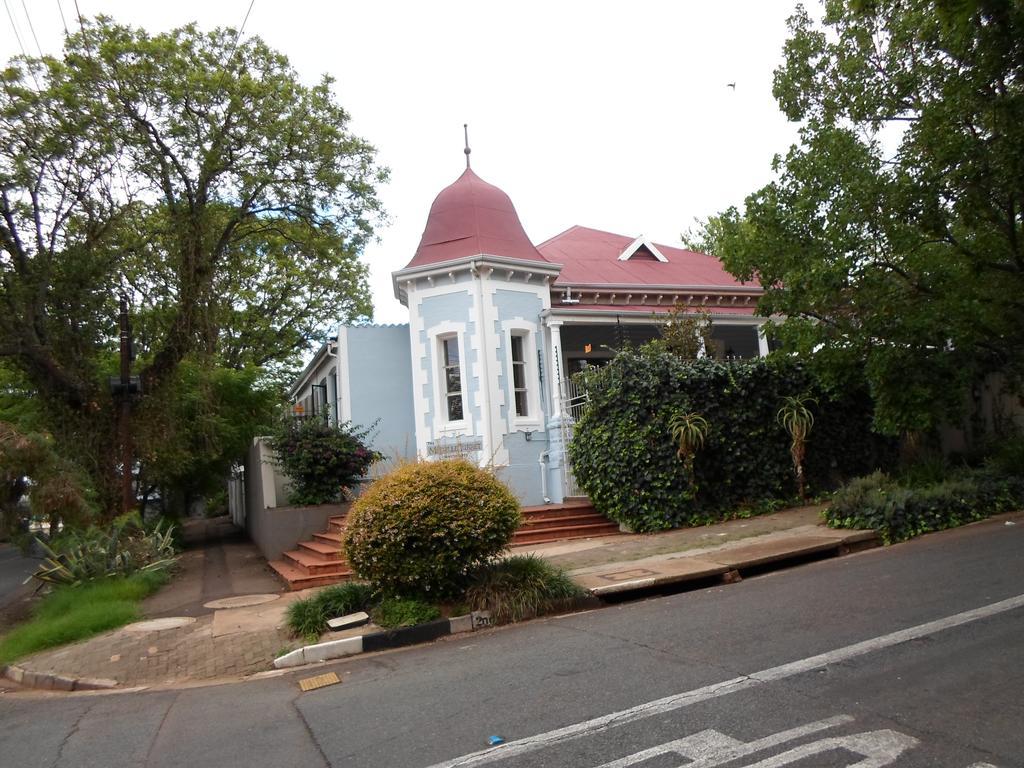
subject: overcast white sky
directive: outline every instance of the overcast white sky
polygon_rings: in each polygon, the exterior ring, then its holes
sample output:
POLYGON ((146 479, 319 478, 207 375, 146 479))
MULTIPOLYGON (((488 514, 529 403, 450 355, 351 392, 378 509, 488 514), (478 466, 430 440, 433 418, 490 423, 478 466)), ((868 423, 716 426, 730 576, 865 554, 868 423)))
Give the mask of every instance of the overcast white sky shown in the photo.
MULTIPOLYGON (((797 130, 780 114, 771 95, 772 72, 780 60, 786 21, 797 0, 757 0, 589 2, 385 2, 255 1, 244 32, 262 37, 287 56, 305 81, 314 81, 325 71, 335 77, 338 100, 351 113, 353 130, 377 146, 381 162, 391 168, 392 180, 380 193, 392 221, 363 255, 370 267, 376 322, 406 322, 407 312, 393 297, 390 273, 404 266, 415 252, 432 199, 464 169, 462 123, 469 122, 473 170, 510 194, 529 236, 536 244, 576 223, 673 245, 694 220, 743 201, 744 196, 769 180, 771 158, 794 142, 797 130)), ((85 16, 102 13, 155 32, 196 20, 203 28, 241 24, 250 0, 77 0, 85 16)), ((19 51, 7 13, 8 7, 29 54, 37 53, 25 11, 26 7, 43 52, 58 53, 63 33, 57 0, 8 0, 0 21, 0 53, 4 62, 19 51)), ((69 27, 75 23, 75 0, 59 0, 69 27)))

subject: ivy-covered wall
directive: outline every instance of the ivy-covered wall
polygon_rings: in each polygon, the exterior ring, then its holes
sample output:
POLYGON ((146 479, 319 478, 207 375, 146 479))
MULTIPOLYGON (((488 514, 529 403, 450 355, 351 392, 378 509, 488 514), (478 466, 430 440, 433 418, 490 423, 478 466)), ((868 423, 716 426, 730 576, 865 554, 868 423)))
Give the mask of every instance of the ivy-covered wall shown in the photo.
POLYGON ((804 465, 809 491, 831 489, 847 478, 890 465, 895 453, 891 442, 871 433, 871 403, 865 389, 857 385, 841 393, 826 393, 798 363, 763 359, 730 363, 708 360, 684 361, 669 353, 641 349, 621 351, 609 365, 582 373, 591 401, 578 423, 569 449, 577 480, 600 512, 640 532, 718 521, 742 508, 766 508, 767 502, 794 498, 797 489, 789 449, 789 437, 776 418, 785 396, 809 394, 818 401, 812 407, 816 421, 809 437, 804 465), (669 424, 676 413, 698 413, 708 421, 708 434, 694 461, 694 484, 688 483, 669 424))

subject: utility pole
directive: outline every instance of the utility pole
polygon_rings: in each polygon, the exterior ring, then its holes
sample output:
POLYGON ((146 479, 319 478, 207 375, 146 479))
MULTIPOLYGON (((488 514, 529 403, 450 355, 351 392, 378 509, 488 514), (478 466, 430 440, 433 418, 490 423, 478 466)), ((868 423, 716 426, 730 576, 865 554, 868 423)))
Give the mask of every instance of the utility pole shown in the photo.
POLYGON ((121 481, 121 514, 126 514, 134 508, 136 500, 133 478, 134 461, 131 428, 131 413, 133 396, 139 389, 137 378, 134 382, 131 374, 132 348, 131 329, 128 311, 127 295, 122 291, 120 298, 119 326, 120 332, 120 379, 111 383, 115 396, 119 398, 118 427, 122 466, 121 481))

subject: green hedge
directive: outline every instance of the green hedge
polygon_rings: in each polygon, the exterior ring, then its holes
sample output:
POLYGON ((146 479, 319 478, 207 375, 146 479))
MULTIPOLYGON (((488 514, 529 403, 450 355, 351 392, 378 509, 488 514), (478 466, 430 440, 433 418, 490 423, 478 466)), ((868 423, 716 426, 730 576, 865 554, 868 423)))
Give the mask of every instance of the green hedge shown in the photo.
POLYGON ((575 428, 570 453, 577 480, 599 511, 639 532, 715 522, 741 507, 771 506, 765 502, 793 498, 796 489, 787 434, 775 418, 785 396, 807 393, 818 400, 814 408, 815 424, 808 441, 805 469, 809 489, 816 491, 834 488, 846 478, 865 473, 891 460, 893 445, 872 433, 870 398, 861 387, 836 396, 823 391, 803 367, 790 361, 757 360, 729 363, 710 360, 684 361, 668 353, 642 349, 621 351, 607 366, 580 374, 591 401, 575 428), (699 413, 709 422, 709 433, 694 462, 694 486, 688 483, 671 436, 670 420, 675 413, 699 413))
POLYGON ((825 513, 826 522, 832 528, 875 529, 887 544, 902 541, 921 534, 955 527, 1024 506, 1024 478, 1017 476, 1004 476, 988 471, 963 472, 946 481, 908 488, 879 471, 852 481, 836 493, 832 503, 825 513))

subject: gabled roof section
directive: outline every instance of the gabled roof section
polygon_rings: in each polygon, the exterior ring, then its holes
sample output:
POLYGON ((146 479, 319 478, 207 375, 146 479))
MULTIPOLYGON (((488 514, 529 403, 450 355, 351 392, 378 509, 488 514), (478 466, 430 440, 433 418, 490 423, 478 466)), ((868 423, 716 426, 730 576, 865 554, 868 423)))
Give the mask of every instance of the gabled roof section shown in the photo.
POLYGON ((547 260, 564 265, 554 285, 591 286, 655 286, 665 288, 715 288, 744 291, 761 291, 758 282, 741 282, 728 273, 715 256, 650 242, 587 227, 574 226, 536 247, 547 260), (644 250, 649 250, 655 258, 644 257, 644 250), (620 258, 629 252, 629 258, 620 258), (664 258, 658 259, 655 251, 664 258))
POLYGON ((619 261, 627 261, 634 257, 640 260, 651 260, 651 256, 655 260, 666 264, 668 260, 654 244, 641 235, 628 245, 618 257, 619 261))
POLYGON ((468 167, 457 180, 439 193, 432 204, 421 240, 414 257, 404 269, 426 266, 481 255, 489 255, 516 260, 542 262, 547 261, 526 235, 516 211, 508 195, 498 188, 481 179, 468 167))

